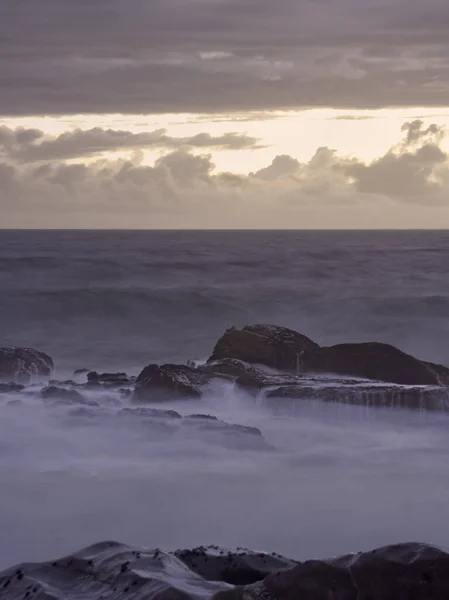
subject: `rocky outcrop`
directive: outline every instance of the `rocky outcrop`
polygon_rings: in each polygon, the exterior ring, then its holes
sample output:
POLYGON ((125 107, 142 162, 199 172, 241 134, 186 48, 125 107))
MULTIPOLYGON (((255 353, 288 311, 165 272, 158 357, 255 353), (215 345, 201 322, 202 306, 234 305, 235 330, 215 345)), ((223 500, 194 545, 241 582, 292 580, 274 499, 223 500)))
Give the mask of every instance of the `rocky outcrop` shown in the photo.
POLYGON ((51 357, 43 352, 29 348, 13 347, 0 347, 0 381, 27 384, 35 377, 48 377, 51 373, 54 367, 53 361, 51 357))
POLYGON ((442 600, 449 597, 449 555, 441 550, 422 544, 403 544, 395 546, 390 546, 369 552, 345 556, 331 560, 312 560, 301 563, 292 568, 270 574, 261 581, 229 591, 222 591, 213 596, 212 600, 289 600, 297 599, 326 600, 333 598, 342 600, 442 600))
POLYGON ((270 325, 252 325, 240 329, 232 328, 226 331, 218 341, 207 364, 213 369, 219 369, 241 378, 240 384, 250 386, 250 380, 257 381, 260 377, 248 369, 239 375, 243 368, 235 361, 263 365, 282 371, 299 374, 316 373, 330 373, 404 385, 449 385, 449 368, 420 360, 388 344, 375 342, 339 344, 329 347, 321 347, 306 336, 286 328, 270 325))
POLYGON ((359 405, 371 407, 405 408, 413 410, 426 410, 449 411, 449 389, 444 387, 433 387, 405 386, 385 384, 374 384, 369 381, 340 381, 330 379, 321 383, 319 380, 304 379, 303 382, 293 385, 286 385, 268 389, 264 396, 266 401, 272 406, 275 401, 278 406, 282 399, 284 404, 294 400, 317 400, 323 402, 359 405))
POLYGON ((162 365, 151 364, 144 368, 137 378, 134 393, 132 398, 136 402, 148 401, 151 402, 158 402, 176 399, 200 398, 202 393, 202 387, 208 384, 214 377, 211 375, 189 366, 168 364, 162 365))
POLYGON ((118 373, 99 373, 92 371, 87 373, 87 382, 88 386, 92 387, 96 387, 101 386, 106 387, 113 388, 131 385, 135 382, 135 377, 130 377, 125 373, 120 372, 118 373))
POLYGON ((416 543, 393 545, 371 551, 331 559, 300 562, 272 553, 255 552, 242 548, 231 551, 215 546, 167 552, 162 550, 127 546, 113 542, 103 542, 66 557, 52 561, 19 565, 0 573, 0 595, 3 600, 38 597, 43 600, 90 600, 97 597, 106 600, 125 600, 129 597, 135 600, 198 600, 203 597, 215 600, 446 600, 449 596, 449 554, 432 546, 416 543))
POLYGON ((425 363, 389 344, 371 342, 365 343, 340 344, 329 347, 324 347, 305 354, 304 359, 304 371, 323 372, 354 376, 364 378, 392 383, 411 385, 439 385, 439 378, 425 363))
POLYGON ((303 353, 319 349, 318 345, 307 337, 290 329, 272 325, 259 324, 244 327, 243 329, 231 328, 226 331, 217 342, 209 361, 213 361, 225 358, 234 358, 245 362, 264 365, 273 368, 286 371, 296 371, 300 362, 303 353))
POLYGON ((223 376, 233 381, 238 385, 249 390, 259 390, 271 386, 293 384, 299 381, 298 376, 280 373, 271 373, 263 369, 236 359, 228 358, 213 361, 209 361, 206 365, 199 366, 198 370, 212 375, 223 376))

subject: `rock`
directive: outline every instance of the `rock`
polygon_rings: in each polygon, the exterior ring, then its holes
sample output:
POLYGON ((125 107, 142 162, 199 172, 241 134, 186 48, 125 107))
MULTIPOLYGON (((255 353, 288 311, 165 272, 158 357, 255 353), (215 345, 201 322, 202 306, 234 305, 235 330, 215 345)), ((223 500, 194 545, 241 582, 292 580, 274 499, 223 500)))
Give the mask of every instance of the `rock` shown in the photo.
POLYGON ((40 394, 44 400, 49 401, 53 404, 61 404, 66 405, 77 404, 91 406, 98 406, 98 403, 85 397, 77 391, 73 389, 69 389, 53 386, 47 386, 41 390, 40 394))
POLYGON ((420 360, 388 344, 376 342, 338 344, 330 347, 321 347, 305 336, 289 329, 271 325, 251 325, 240 330, 233 328, 229 329, 218 341, 210 358, 205 366, 200 368, 232 375, 240 385, 248 387, 263 387, 270 384, 265 373, 254 371, 243 363, 257 364, 300 375, 311 373, 331 373, 405 385, 442 385, 449 386, 449 368, 420 360))
POLYGON ((388 344, 373 342, 363 343, 342 344, 317 349, 312 352, 307 352, 304 357, 304 367, 306 371, 324 372, 348 375, 380 381, 400 384, 417 385, 439 385, 438 376, 423 362, 388 344))
POLYGON ((93 387, 101 386, 108 387, 121 387, 125 385, 131 385, 135 382, 135 378, 130 377, 125 373, 99 373, 92 371, 87 374, 88 386, 93 387))
POLYGON ((151 364, 144 368, 137 379, 132 399, 136 402, 146 401, 153 402, 158 402, 175 399, 186 398, 200 398, 202 393, 202 387, 208 384, 214 378, 212 375, 184 365, 179 365, 167 364, 159 366, 155 364, 151 364))
POLYGON ((249 363, 260 364, 280 370, 295 372, 301 362, 302 353, 319 349, 319 345, 307 337, 290 329, 273 325, 251 325, 240 329, 232 328, 227 330, 218 341, 208 362, 226 358, 234 358, 249 363))
POLYGON ((33 377, 46 377, 50 375, 54 367, 53 361, 51 357, 44 353, 30 348, 12 347, 0 347, 0 381, 11 381, 26 384, 30 382, 33 377))
POLYGON ((197 600, 204 597, 213 600, 447 600, 449 596, 449 554, 430 545, 415 543, 393 545, 371 551, 322 560, 295 561, 273 553, 253 552, 243 548, 233 550, 212 546, 166 552, 162 550, 128 546, 114 542, 103 542, 84 549, 74 554, 52 561, 17 565, 0 573, 0 595, 2 600, 13 600, 32 597, 56 600, 88 600, 94 598, 124 600, 128 597, 138 600, 150 599, 167 600, 197 600))
POLYGON ((221 591, 214 595, 212 600, 235 600, 245 598, 249 600, 291 600, 295 599, 326 600, 333 598, 340 600, 442 600, 449 598, 449 555, 444 551, 422 544, 401 544, 396 546, 390 546, 369 552, 345 556, 330 560, 312 560, 298 564, 292 568, 270 574, 261 581, 229 591, 221 591))
POLYGON ((272 446, 268 444, 261 432, 258 428, 254 427, 228 423, 210 415, 205 415, 197 414, 186 416, 182 421, 182 426, 185 431, 188 428, 195 432, 195 438, 199 433, 202 439, 222 446, 230 449, 249 450, 273 450, 272 446))
POLYGON ((198 370, 219 376, 229 378, 238 385, 249 390, 259 390, 265 387, 280 385, 293 384, 300 380, 297 376, 280 373, 271 373, 261 368, 249 364, 237 359, 227 358, 209 362, 205 365, 198 367, 198 370))
POLYGON ((428 410, 449 411, 449 389, 442 387, 428 387, 404 386, 385 384, 374 384, 369 381, 339 382, 330 380, 325 384, 317 380, 305 380, 302 384, 280 386, 266 391, 265 395, 266 401, 295 400, 317 400, 323 402, 338 403, 378 407, 403 408, 415 410, 428 410))
POLYGON ((0 394, 16 393, 22 391, 25 387, 26 386, 14 383, 0 383, 0 394))
POLYGON ((82 368, 74 371, 73 376, 75 377, 79 377, 85 375, 87 376, 88 373, 92 371, 91 370, 83 368, 82 368))

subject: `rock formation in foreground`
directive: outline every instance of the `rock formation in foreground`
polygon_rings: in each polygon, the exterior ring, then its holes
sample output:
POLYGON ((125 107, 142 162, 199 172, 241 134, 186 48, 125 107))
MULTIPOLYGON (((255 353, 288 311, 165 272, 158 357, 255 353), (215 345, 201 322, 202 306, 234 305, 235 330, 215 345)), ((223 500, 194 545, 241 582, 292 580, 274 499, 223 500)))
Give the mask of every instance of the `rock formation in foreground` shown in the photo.
POLYGON ((50 375, 54 367, 52 358, 43 352, 29 348, 13 347, 0 347, 0 381, 28 384, 34 377, 46 377, 50 375))
POLYGON ((0 573, 0 597, 4 600, 28 599, 51 600, 207 600, 447 600, 449 596, 449 554, 437 548, 419 543, 401 544, 327 560, 294 561, 276 554, 255 553, 241 548, 231 551, 214 546, 168 552, 157 549, 135 548, 112 542, 103 542, 58 560, 40 563, 22 564, 0 573))
POLYGON ((331 373, 405 385, 438 385, 449 380, 449 368, 420 360, 388 344, 375 342, 361 343, 345 343, 323 348, 308 338, 292 330, 272 325, 251 325, 240 329, 232 328, 227 330, 218 341, 208 362, 224 359, 237 359, 249 363, 259 364, 287 372, 316 373, 331 373))

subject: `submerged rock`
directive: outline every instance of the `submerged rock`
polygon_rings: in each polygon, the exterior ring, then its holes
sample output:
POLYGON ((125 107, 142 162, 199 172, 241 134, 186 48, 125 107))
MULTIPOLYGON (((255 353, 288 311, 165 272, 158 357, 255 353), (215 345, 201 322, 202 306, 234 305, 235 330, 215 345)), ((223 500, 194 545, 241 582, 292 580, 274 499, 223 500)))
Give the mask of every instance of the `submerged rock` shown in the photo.
POLYGON ((13 383, 0 383, 0 394, 17 393, 22 391, 25 387, 24 385, 13 383))
POLYGON ((45 401, 49 401, 53 404, 59 404, 68 405, 77 404, 91 406, 98 406, 98 403, 85 397, 75 389, 68 389, 52 385, 44 388, 40 391, 41 396, 45 401))
POLYGON ((51 357, 43 352, 31 348, 13 347, 0 347, 0 381, 12 382, 26 384, 30 382, 33 377, 46 377, 50 375, 54 367, 53 361, 51 357))
POLYGON ((254 552, 241 548, 230 550, 213 546, 167 552, 162 550, 128 546, 112 542, 103 542, 57 560, 39 563, 27 563, 16 566, 0 573, 0 595, 2 600, 35 597, 45 600, 91 600, 96 597, 105 600, 125 600, 129 597, 135 600, 197 600, 207 598, 218 600, 446 600, 449 596, 449 554, 432 546, 416 543, 393 545, 371 551, 322 560, 295 561, 272 553, 254 552))
POLYGON ((169 400, 187 398, 200 398, 202 394, 202 387, 208 384, 213 378, 213 376, 189 366, 168 364, 162 365, 151 364, 144 368, 137 378, 134 393, 132 398, 136 402, 148 401, 149 402, 159 402, 169 400))
POLYGON ((287 328, 273 325, 258 324, 246 326, 242 329, 230 328, 219 339, 208 362, 226 358, 234 358, 245 362, 259 364, 285 371, 297 371, 303 353, 318 349, 320 346, 306 336, 287 328))

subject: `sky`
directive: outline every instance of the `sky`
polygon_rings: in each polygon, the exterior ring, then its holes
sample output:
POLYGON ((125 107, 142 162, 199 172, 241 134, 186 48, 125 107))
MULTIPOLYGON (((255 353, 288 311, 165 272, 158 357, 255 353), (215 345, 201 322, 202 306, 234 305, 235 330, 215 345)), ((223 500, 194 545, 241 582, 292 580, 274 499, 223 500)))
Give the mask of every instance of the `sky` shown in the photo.
POLYGON ((444 0, 116 0, 0 0, 0 227, 7 228, 411 228, 448 228, 449 222, 449 4, 444 0))

